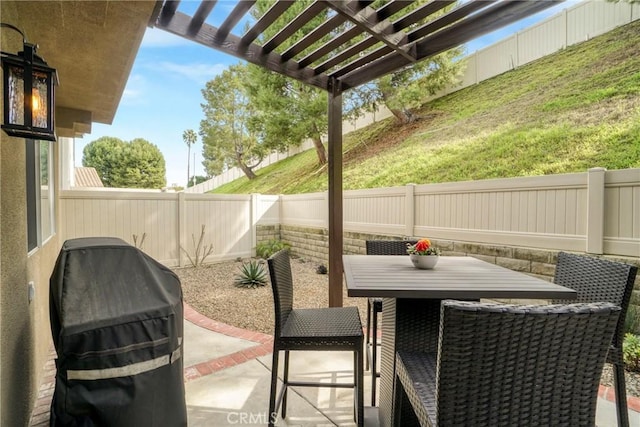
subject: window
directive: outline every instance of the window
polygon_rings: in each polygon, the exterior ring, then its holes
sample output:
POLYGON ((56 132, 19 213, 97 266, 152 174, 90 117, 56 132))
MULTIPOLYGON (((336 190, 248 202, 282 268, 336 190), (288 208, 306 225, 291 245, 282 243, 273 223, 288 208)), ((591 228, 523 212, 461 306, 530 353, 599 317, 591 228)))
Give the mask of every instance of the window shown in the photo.
POLYGON ((50 142, 27 139, 26 144, 26 156, 27 162, 26 166, 27 210, 28 246, 29 252, 40 246, 55 234, 55 197, 53 181, 54 174, 53 167, 53 150, 50 142))

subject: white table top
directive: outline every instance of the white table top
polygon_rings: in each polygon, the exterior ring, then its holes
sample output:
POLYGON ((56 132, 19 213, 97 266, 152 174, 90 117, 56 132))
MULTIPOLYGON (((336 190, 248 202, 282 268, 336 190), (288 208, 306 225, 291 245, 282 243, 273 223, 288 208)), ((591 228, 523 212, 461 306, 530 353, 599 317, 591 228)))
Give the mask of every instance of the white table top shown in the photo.
POLYGON ((449 299, 514 298, 537 299, 574 299, 577 295, 574 290, 531 276, 471 257, 457 257, 441 256, 435 268, 431 270, 422 270, 414 268, 408 256, 367 255, 343 255, 344 272, 348 297, 380 297, 424 299, 449 299))

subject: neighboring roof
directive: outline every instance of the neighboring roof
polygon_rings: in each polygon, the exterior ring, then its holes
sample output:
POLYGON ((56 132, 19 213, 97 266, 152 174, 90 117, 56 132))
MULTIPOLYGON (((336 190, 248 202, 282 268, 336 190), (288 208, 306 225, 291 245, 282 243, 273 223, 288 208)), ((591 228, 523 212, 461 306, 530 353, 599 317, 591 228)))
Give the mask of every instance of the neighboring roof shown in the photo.
POLYGON ((95 168, 91 167, 75 167, 75 183, 74 187, 104 187, 104 186, 95 168))
POLYGON ((448 6, 455 4, 453 0, 430 1, 411 10, 412 1, 396 0, 381 2, 358 0, 318 0, 306 2, 307 7, 273 36, 268 39, 260 36, 295 3, 290 0, 276 0, 268 11, 240 33, 233 34, 239 23, 254 5, 255 0, 240 1, 228 14, 216 1, 201 1, 193 17, 179 10, 180 0, 158 0, 163 4, 154 26, 282 74, 328 91, 338 87, 340 91, 361 85, 452 48, 559 3, 551 0, 499 1, 474 0, 462 2, 439 17, 434 17, 448 6), (226 17, 220 26, 216 27, 206 22, 214 7, 219 7, 226 17), (309 33, 301 37, 301 28, 319 16, 323 22, 309 33), (359 41, 354 41, 362 34, 367 35, 359 41))

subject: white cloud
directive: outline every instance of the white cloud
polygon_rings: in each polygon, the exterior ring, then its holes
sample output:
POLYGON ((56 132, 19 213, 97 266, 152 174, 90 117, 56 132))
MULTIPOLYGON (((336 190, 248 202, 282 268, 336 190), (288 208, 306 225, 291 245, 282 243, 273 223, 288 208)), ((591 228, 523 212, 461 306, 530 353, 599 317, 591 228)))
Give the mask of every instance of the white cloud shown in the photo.
POLYGON ((123 92, 122 101, 123 105, 137 105, 144 104, 148 101, 145 98, 146 87, 148 87, 147 79, 143 75, 139 74, 132 74, 129 79, 125 88, 123 92))
POLYGON ((219 64, 193 63, 185 63, 161 62, 158 66, 168 72, 183 76, 202 85, 216 76, 222 73, 227 67, 227 65, 219 64))

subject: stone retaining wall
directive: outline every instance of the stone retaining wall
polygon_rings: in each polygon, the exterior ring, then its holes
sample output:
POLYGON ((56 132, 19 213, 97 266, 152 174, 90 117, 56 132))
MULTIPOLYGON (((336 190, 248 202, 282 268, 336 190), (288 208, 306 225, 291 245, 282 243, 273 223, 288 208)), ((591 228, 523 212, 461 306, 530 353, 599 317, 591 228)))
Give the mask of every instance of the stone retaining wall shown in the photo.
MULTIPOLYGON (((486 245, 475 243, 431 239, 433 244, 441 249, 443 255, 456 256, 470 256, 517 271, 523 272, 549 281, 553 278, 557 261, 557 251, 520 247, 486 245)), ((258 226, 257 232, 258 242, 271 239, 279 239, 291 245, 291 254, 319 264, 328 264, 328 230, 324 229, 277 225, 275 226, 258 226)), ((365 244, 366 240, 402 239, 406 236, 397 236, 344 232, 344 254, 366 254, 365 244)), ((640 273, 635 279, 635 288, 632 299, 630 310, 638 314, 627 316, 636 318, 638 323, 636 329, 640 333, 640 273)), ((640 267, 640 258, 604 256, 604 258, 634 265, 640 267)))

